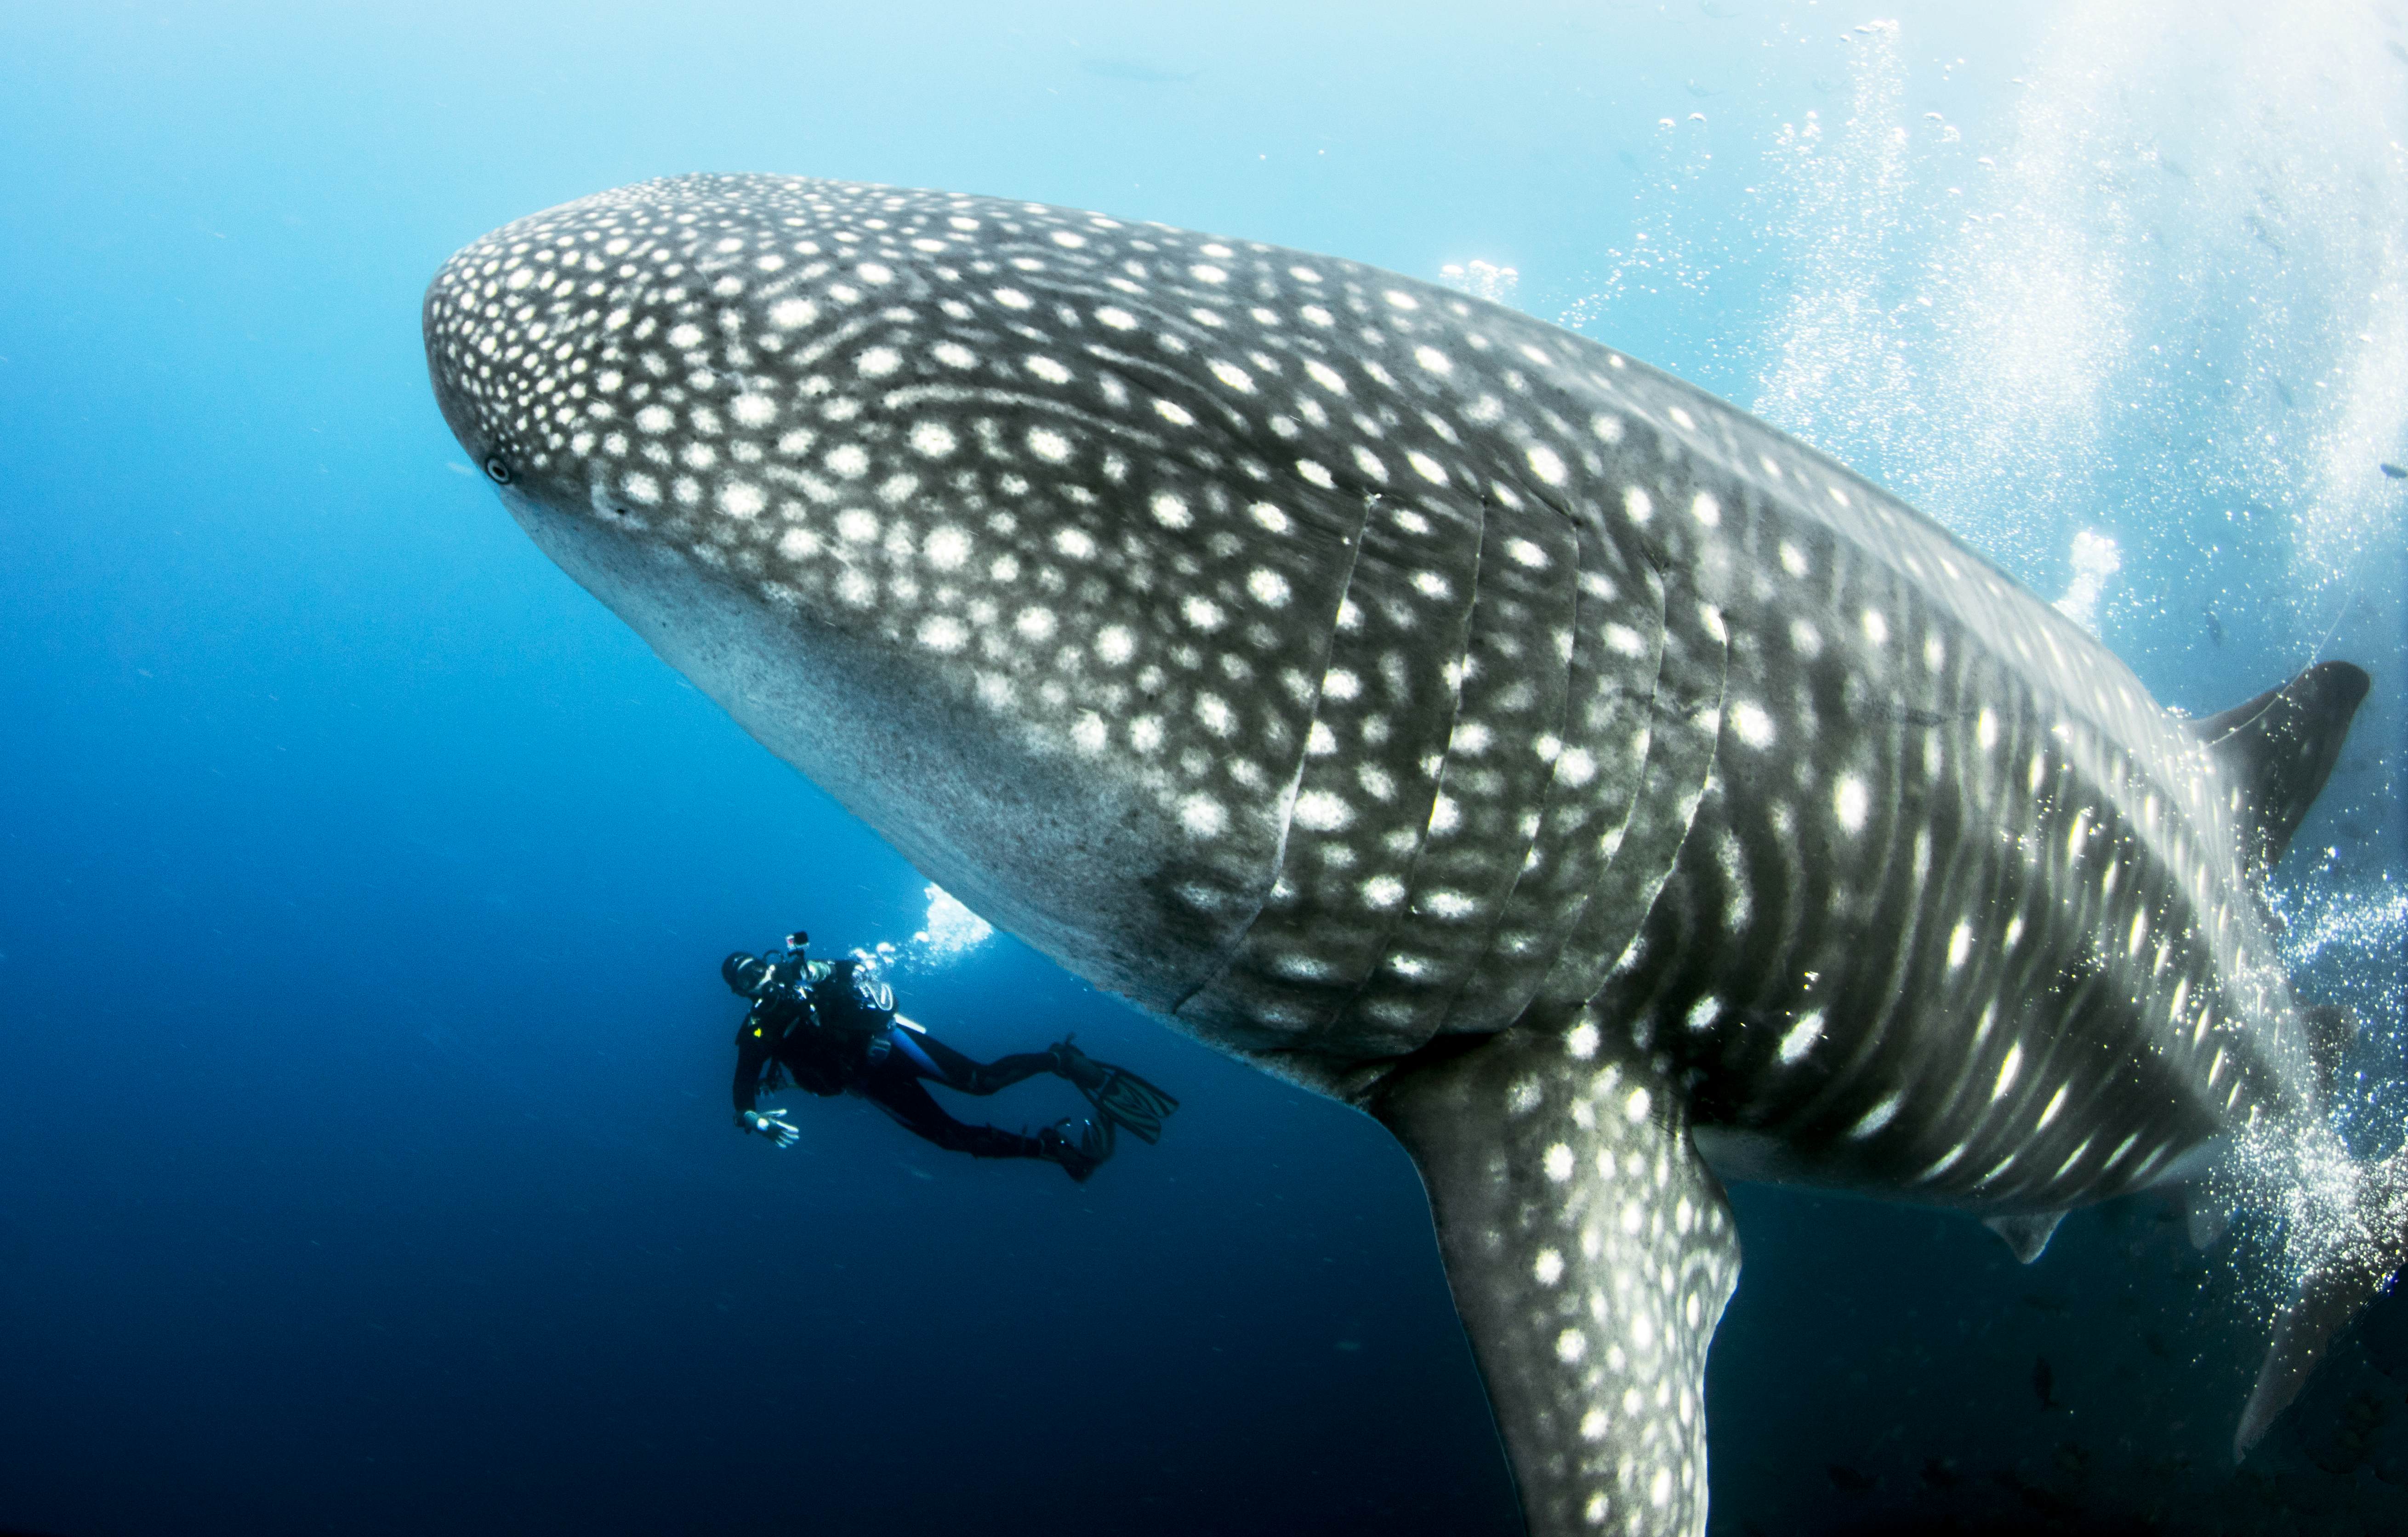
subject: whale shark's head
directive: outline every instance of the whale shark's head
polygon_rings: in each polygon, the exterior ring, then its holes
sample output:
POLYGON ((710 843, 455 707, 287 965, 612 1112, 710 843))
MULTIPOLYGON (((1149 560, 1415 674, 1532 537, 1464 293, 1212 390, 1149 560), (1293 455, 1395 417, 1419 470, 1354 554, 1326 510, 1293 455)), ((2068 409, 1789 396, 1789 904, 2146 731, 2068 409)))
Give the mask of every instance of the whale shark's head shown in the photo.
MULTIPOLYGON (((1409 477, 1393 407, 1365 404, 1374 379, 1340 356, 1354 336, 1454 297, 1333 262, 1316 270, 1276 249, 995 200, 765 177, 687 177, 599 194, 510 224, 456 254, 427 291, 423 330, 436 391, 452 431, 538 545, 738 719, 975 907, 1093 978, 1166 1014, 1209 977, 1273 884, 1371 482, 1365 465, 1409 477)), ((1447 473, 1419 453, 1427 490, 1447 473)))

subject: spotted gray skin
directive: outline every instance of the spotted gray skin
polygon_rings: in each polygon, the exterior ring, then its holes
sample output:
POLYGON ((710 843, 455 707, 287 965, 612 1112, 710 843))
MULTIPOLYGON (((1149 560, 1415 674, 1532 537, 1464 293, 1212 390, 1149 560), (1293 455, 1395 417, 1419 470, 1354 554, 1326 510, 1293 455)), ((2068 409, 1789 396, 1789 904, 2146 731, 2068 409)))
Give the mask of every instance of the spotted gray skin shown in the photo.
POLYGON ((2252 788, 2094 642, 1936 526, 1830 461, 1670 377, 1510 310, 1350 262, 1035 204, 776 177, 690 177, 620 189, 518 221, 455 255, 427 292, 424 337, 444 416, 536 542, 744 725, 982 914, 1182 1031, 1380 1117, 1414 1154, 1533 1531, 1698 1532, 1706 1516, 1703 1359, 1738 1271, 1738 1245, 1714 1169, 1843 1187, 2046 1225, 2053 1214, 2184 1173, 2236 1124, 2312 1122, 2317 1098, 2303 1033, 2251 885, 2252 788))

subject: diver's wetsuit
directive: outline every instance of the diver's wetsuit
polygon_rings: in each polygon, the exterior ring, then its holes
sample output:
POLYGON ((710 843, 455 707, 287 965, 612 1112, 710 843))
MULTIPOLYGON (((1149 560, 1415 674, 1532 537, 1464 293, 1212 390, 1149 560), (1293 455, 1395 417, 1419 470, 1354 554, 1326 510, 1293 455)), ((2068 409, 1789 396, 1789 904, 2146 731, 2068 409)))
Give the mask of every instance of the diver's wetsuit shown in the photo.
POLYGON ((739 1029, 733 1096, 738 1115, 752 1109, 761 1091, 778 1089, 781 1071, 798 1087, 824 1097, 851 1092, 871 1102, 912 1132, 944 1148, 983 1158, 1045 1158, 1051 1156, 1039 1138, 957 1120, 943 1110, 922 1085, 924 1079, 969 1095, 986 1095, 1057 1067, 1051 1053, 1016 1053, 981 1064, 895 1016, 891 989, 863 975, 850 959, 826 962, 788 961, 776 964, 750 994, 755 1001, 739 1029))

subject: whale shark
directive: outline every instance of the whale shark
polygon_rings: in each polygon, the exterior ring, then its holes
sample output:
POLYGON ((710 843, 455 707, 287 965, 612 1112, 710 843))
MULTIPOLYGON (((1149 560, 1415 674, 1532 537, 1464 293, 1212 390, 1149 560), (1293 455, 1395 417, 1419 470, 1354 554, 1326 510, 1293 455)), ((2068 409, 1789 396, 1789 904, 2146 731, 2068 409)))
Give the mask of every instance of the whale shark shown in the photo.
POLYGON ((2330 1128, 2347 1019, 2294 996, 2262 886, 2332 768, 2368 676, 2330 661, 2226 712, 2195 719, 2161 706, 2115 656, 1946 530, 1817 450, 1623 352, 1464 293, 1335 257, 1035 203, 798 178, 709 174, 608 191, 508 224, 453 255, 425 292, 423 338, 440 412, 530 538, 730 715, 980 915, 1174 1029, 1378 1119, 1421 1171, 1445 1269, 1532 1532, 1700 1533, 1707 1515, 1705 1359, 1742 1257, 1724 1181, 1778 1180, 1962 1211, 2035 1258, 2065 1211, 2149 1188, 2180 1188, 2244 1156, 2295 1172, 2295 1280, 2235 1440, 2244 1453, 2408 1248, 2408 1168, 2348 1156, 2330 1128))

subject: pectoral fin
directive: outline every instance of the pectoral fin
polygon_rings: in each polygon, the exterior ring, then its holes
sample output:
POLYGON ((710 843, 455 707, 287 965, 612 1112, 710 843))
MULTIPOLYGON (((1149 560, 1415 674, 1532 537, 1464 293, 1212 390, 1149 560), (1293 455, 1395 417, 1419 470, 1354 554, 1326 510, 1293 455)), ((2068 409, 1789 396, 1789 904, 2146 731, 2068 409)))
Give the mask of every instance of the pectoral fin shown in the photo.
POLYGON ((1404 1142, 1423 1174, 1450 1283, 1488 1390, 1533 1537, 1600 1531, 1653 1537, 1703 1533, 1708 1507, 1703 1376, 1711 1337, 1739 1274, 1739 1243, 1721 1186, 1691 1146, 1684 1099, 1639 1052, 1603 1046, 1598 1026, 1584 1018, 1547 1031, 1525 1023, 1466 1048, 1446 1038, 1386 1079, 1368 1107, 1404 1142))

